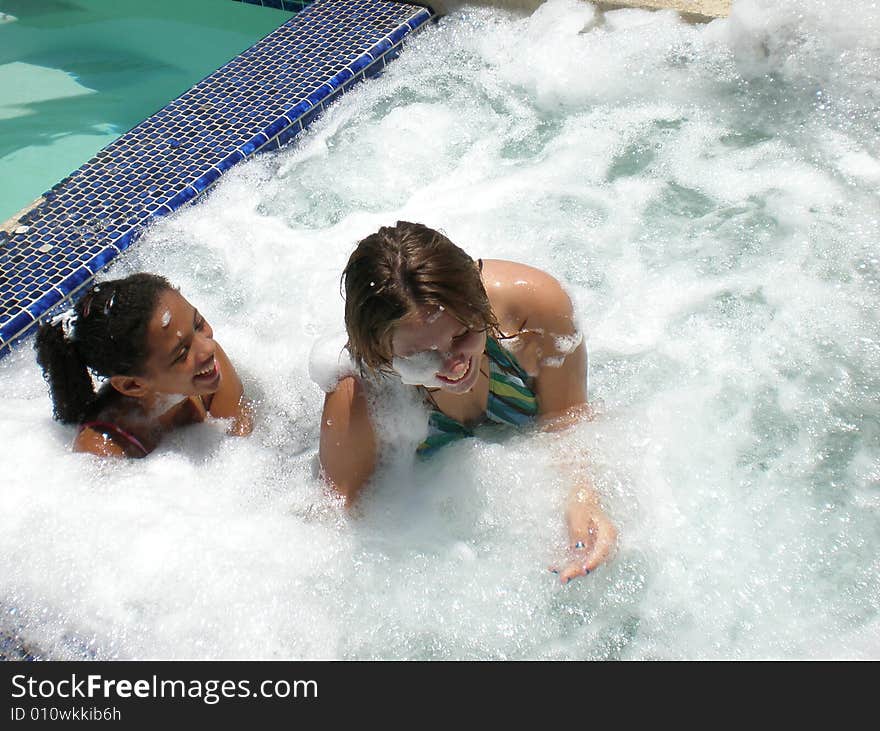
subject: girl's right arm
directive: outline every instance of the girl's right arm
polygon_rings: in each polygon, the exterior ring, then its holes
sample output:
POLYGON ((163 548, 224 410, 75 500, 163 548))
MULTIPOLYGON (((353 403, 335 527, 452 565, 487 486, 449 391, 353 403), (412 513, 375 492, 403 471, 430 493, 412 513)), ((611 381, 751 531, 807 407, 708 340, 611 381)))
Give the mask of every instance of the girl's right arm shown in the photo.
POLYGON ((322 417, 320 437, 319 457, 324 476, 335 491, 343 497, 347 506, 351 505, 373 473, 377 458, 377 448, 374 430, 370 421, 366 395, 363 387, 356 377, 348 376, 341 380, 334 391, 326 395, 322 417))

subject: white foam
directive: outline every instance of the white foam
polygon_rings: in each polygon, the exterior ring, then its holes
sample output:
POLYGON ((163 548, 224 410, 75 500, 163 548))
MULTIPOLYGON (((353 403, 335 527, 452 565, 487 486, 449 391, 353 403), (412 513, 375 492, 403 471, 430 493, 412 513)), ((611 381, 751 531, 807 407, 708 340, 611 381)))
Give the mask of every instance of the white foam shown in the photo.
POLYGON ((569 355, 575 351, 580 346, 583 341, 583 334, 579 331, 569 335, 559 335, 554 337, 554 345, 557 351, 558 352, 564 355, 569 355))
POLYGON ((346 347, 347 341, 347 336, 344 330, 317 339, 312 346, 308 363, 309 378, 326 393, 332 392, 343 377, 357 374, 357 369, 346 347))
POLYGON ((423 351, 407 357, 395 356, 392 361, 392 366, 399 376, 404 384, 434 387, 439 387, 443 385, 437 375, 443 365, 443 358, 438 351, 423 351))

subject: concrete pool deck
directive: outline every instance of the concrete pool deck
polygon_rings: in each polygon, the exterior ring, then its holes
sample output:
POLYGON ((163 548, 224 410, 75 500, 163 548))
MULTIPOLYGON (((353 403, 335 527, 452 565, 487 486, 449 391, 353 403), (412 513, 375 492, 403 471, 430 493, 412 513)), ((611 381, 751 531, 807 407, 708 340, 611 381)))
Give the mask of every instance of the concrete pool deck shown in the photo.
MULTIPOLYGON (((592 4, 603 10, 611 10, 625 8, 653 10, 675 10, 686 20, 692 22, 706 22, 729 15, 732 0, 613 0, 606 2, 602 0, 582 0, 592 4)), ((418 0, 419 4, 428 5, 439 15, 443 15, 468 5, 489 6, 532 12, 547 0, 418 0)))
POLYGON ((595 4, 603 9, 634 8, 653 10, 673 10, 677 12, 686 20, 693 22, 707 22, 720 17, 725 17, 729 15, 732 0, 615 0, 611 2, 596 2, 595 4))

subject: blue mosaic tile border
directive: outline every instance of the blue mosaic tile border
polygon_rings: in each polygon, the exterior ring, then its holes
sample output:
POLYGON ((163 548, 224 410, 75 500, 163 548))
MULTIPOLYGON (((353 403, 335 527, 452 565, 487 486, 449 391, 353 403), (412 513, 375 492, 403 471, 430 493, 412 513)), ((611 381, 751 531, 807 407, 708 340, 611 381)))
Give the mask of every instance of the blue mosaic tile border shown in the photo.
POLYGON ((433 17, 427 8, 390 0, 316 0, 273 32, 111 144, 45 194, 45 201, 21 217, 11 234, 0 233, 0 358, 9 353, 13 343, 31 333, 38 323, 68 304, 97 274, 134 243, 148 223, 196 199, 234 165, 261 152, 277 149, 291 140, 333 101, 364 79, 380 74, 387 63, 399 54, 403 40, 433 17))
POLYGON ((236 0, 239 2, 288 11, 297 12, 304 9, 306 5, 310 4, 314 0, 236 0))

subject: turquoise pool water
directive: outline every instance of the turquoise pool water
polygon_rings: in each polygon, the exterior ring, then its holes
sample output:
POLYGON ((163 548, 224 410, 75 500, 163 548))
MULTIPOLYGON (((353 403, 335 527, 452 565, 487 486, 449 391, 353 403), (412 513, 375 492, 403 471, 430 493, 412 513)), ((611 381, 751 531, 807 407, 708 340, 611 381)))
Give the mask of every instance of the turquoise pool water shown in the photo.
POLYGON ((0 69, 0 222, 8 219, 111 142, 284 22, 292 13, 226 0, 149 0, 0 0, 0 69))

